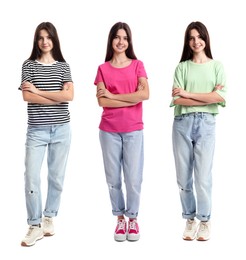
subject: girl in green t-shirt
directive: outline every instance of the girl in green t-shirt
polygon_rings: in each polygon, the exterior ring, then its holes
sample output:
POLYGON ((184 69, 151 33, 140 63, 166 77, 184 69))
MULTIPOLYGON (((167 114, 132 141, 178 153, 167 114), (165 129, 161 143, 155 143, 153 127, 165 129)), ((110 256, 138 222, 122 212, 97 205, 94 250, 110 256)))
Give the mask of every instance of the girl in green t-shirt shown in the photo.
POLYGON ((215 117, 218 112, 218 106, 225 106, 226 82, 223 66, 220 62, 213 60, 211 51, 209 34, 205 25, 197 21, 189 24, 185 32, 183 50, 180 62, 175 70, 173 87, 172 92, 173 99, 171 105, 174 106, 174 118, 172 134, 173 150, 175 162, 177 181, 179 187, 183 218, 186 219, 186 224, 182 239, 189 240, 196 239, 200 241, 208 240, 210 237, 211 225, 210 221, 211 213, 212 168, 215 144, 215 130, 216 122, 215 117), (199 226, 194 218, 196 218, 200 221, 199 226))

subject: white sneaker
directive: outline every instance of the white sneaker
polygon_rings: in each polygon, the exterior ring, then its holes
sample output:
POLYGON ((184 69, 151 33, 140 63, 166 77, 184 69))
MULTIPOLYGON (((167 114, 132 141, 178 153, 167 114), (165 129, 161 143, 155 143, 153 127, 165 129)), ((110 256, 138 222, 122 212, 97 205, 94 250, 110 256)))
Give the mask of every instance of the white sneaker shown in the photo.
POLYGON ((53 219, 50 217, 44 217, 43 220, 43 232, 44 236, 53 236, 55 234, 54 229, 53 219))
POLYGON ((195 220, 188 219, 186 222, 186 226, 184 231, 183 234, 183 239, 186 240, 194 240, 196 236, 197 228, 197 224, 195 220))
POLYGON ((37 240, 39 240, 43 238, 43 230, 41 226, 41 225, 39 226, 29 226, 28 232, 27 233, 24 239, 22 240, 21 245, 22 246, 31 246, 35 244, 37 240))
POLYGON ((201 221, 199 225, 198 231, 197 234, 197 238, 195 238, 199 241, 206 241, 210 239, 211 225, 210 221, 204 222, 201 221))

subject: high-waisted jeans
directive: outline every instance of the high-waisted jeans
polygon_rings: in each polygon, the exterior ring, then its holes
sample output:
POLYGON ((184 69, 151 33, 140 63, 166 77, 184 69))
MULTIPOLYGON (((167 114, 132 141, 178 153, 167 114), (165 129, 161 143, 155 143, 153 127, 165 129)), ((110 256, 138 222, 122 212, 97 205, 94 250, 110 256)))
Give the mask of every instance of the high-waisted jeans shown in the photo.
POLYGON ((30 225, 39 224, 42 219, 42 213, 46 216, 53 217, 57 215, 59 208, 65 173, 71 140, 70 124, 67 123, 62 125, 42 126, 28 126, 27 131, 25 148, 26 146, 25 165, 25 191, 27 214, 27 223, 30 225), (48 168, 47 187, 48 191, 47 192, 46 202, 44 210, 42 208, 41 177, 41 172, 43 160, 46 153, 47 153, 47 164, 48 168))
POLYGON ((182 218, 189 219, 196 217, 202 221, 206 221, 210 219, 211 215, 212 170, 212 168, 215 144, 215 127, 216 123, 215 116, 209 113, 197 112, 174 117, 173 130, 172 134, 173 148, 176 170, 177 181, 179 188, 182 207, 182 218))
POLYGON ((139 210, 141 186, 142 182, 144 156, 143 145, 143 130, 126 133, 117 133, 107 132, 100 130, 99 135, 103 157, 105 173, 109 191, 112 208, 112 212, 114 216, 125 215, 130 218, 136 218, 138 214, 139 210), (124 179, 126 191, 126 205, 122 187, 122 170, 124 179))

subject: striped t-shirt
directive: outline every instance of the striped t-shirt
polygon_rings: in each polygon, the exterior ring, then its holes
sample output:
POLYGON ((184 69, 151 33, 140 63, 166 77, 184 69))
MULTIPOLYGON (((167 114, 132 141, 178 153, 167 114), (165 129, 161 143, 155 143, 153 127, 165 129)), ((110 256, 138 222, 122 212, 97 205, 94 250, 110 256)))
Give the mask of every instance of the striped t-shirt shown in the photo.
MULTIPOLYGON (((52 64, 44 64, 37 61, 30 60, 26 60, 22 66, 22 82, 28 81, 33 84, 37 88, 41 90, 49 91, 53 91, 53 92, 62 90, 64 82, 72 82, 71 73, 69 65, 65 62, 59 62, 57 61, 52 64)), ((68 102, 63 102, 58 104, 52 105, 28 103, 27 109, 28 117, 28 125, 54 125, 66 123, 70 122, 70 113, 68 107, 68 102)), ((21 91, 21 86, 19 88, 21 91)))

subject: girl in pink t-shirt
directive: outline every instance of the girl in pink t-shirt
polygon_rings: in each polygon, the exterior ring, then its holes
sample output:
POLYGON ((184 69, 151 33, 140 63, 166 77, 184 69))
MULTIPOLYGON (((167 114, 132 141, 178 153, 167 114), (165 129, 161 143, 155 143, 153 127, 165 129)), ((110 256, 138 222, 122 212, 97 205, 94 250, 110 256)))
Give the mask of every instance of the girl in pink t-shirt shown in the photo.
POLYGON ((99 106, 103 108, 103 111, 99 128, 99 135, 103 158, 106 180, 108 185, 113 215, 117 217, 117 225, 114 234, 114 239, 117 241, 131 240, 135 241, 139 239, 140 235, 137 219, 139 209, 144 157, 142 107, 142 101, 149 99, 149 89, 146 71, 142 62, 138 60, 133 50, 132 37, 130 27, 125 23, 119 22, 114 24, 109 32, 105 62, 98 67, 97 73, 94 84, 97 86, 97 97, 99 106), (124 196, 122 185, 122 172, 124 177, 126 196, 124 196), (124 217, 129 217, 128 225, 124 217))

